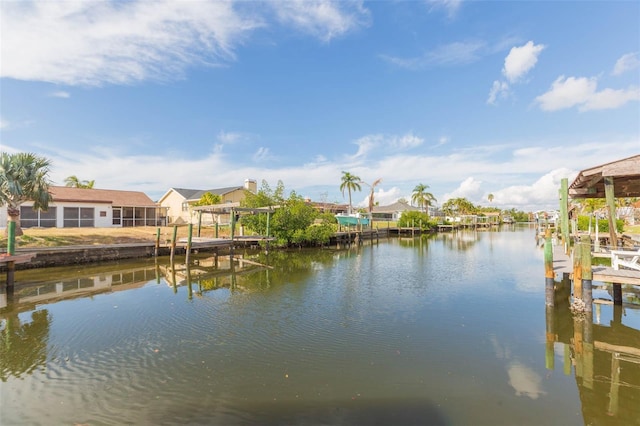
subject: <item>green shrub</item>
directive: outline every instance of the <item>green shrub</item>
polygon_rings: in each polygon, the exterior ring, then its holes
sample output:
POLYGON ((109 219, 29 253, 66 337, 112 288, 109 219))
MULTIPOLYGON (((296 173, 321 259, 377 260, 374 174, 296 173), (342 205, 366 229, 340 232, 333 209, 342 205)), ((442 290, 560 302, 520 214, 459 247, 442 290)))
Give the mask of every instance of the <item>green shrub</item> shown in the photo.
MULTIPOLYGON (((604 233, 609 233, 609 223, 608 219, 602 219, 596 220, 595 218, 591 218, 591 222, 592 230, 595 230, 596 223, 597 221, 598 231, 604 233)), ((589 227, 589 216, 579 216, 577 222, 578 230, 583 231, 588 231, 589 227)), ((624 220, 620 219, 616 219, 616 231, 619 233, 623 232, 624 226, 624 220)))

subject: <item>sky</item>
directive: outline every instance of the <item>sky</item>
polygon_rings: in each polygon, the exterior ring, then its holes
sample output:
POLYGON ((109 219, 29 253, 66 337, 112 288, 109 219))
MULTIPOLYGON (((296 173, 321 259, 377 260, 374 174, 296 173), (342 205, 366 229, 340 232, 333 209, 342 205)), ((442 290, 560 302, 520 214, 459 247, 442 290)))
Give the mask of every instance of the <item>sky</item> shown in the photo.
POLYGON ((477 205, 529 211, 557 208, 561 178, 572 180, 580 170, 640 154, 640 2, 634 1, 311 1, 55 1, 1 0, 0 11, 0 151, 31 152, 51 160, 50 179, 60 186, 68 176, 95 181, 95 188, 142 191, 156 201, 171 188, 208 189, 243 185, 246 178, 275 187, 280 179, 287 190, 317 201, 347 203, 349 198, 339 190, 344 171, 362 179, 362 191, 353 193, 353 205, 366 206, 371 183, 381 178, 373 199, 382 206, 410 196, 417 184, 427 185, 439 204, 461 196, 477 205))

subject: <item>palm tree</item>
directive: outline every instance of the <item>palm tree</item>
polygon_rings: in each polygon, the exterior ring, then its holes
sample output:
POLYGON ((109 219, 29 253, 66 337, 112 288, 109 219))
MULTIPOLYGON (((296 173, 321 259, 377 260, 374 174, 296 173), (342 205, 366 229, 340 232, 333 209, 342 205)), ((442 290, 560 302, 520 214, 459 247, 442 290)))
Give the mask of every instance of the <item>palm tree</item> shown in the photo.
POLYGON ((65 184, 67 187, 84 188, 89 189, 93 188, 94 184, 95 184, 95 180, 91 180, 91 181, 86 180, 80 181, 77 176, 73 175, 66 178, 65 179, 65 184))
POLYGON ((8 154, 3 152, 0 156, 0 205, 7 204, 7 231, 11 222, 15 223, 15 237, 23 234, 20 225, 20 205, 27 201, 33 201, 33 209, 46 210, 51 199, 49 188, 50 183, 48 176, 50 161, 31 153, 24 153, 8 154))
POLYGON ((494 195, 491 193, 489 193, 488 196, 488 200, 491 204, 494 198, 494 195))
POLYGON ((348 213, 351 214, 352 208, 352 200, 351 195, 352 191, 361 191, 360 181, 361 182, 360 177, 354 175, 348 172, 343 171, 342 182, 340 186, 340 190, 341 190, 344 197, 345 188, 348 192, 349 196, 349 208, 348 213))
POLYGON ((435 197, 430 193, 426 191, 430 186, 420 183, 413 190, 412 198, 410 199, 414 202, 428 214, 428 209, 426 208, 436 201, 435 197))
POLYGON ((375 206, 374 199, 374 191, 376 186, 381 183, 382 179, 383 178, 380 178, 376 180, 371 184, 369 184, 365 182, 360 182, 370 187, 370 193, 368 199, 368 208, 370 222, 372 219, 372 211, 374 204, 375 206))

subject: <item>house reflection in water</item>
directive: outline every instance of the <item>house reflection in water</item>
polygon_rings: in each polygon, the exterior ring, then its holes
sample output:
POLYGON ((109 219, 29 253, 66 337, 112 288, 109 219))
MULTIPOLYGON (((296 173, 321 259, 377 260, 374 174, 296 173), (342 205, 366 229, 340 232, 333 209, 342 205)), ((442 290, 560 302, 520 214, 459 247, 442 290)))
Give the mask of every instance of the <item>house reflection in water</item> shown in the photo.
MULTIPOLYGON (((623 310, 628 309, 640 309, 640 304, 626 303, 622 306, 616 305, 606 300, 595 300, 595 324, 591 313, 572 313, 570 307, 570 284, 568 279, 556 283, 555 306, 546 306, 547 334, 547 368, 554 370, 554 345, 560 343, 564 345, 564 372, 571 375, 571 366, 573 366, 580 397, 583 417, 585 424, 610 424, 623 425, 637 424, 640 420, 640 330, 628 326, 623 323, 623 310), (600 324, 605 307, 607 312, 611 312, 611 318, 608 325, 600 324)), ((638 289, 629 288, 632 300, 638 298, 632 293, 638 289)))

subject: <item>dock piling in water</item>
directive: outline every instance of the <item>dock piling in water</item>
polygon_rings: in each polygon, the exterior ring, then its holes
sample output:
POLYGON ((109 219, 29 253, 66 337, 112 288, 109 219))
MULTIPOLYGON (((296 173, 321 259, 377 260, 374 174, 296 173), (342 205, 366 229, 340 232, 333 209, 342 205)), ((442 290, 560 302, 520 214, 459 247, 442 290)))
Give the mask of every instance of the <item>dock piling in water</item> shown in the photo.
POLYGON ((547 306, 554 306, 554 281, 555 275, 553 267, 553 249, 551 235, 551 230, 547 229, 545 232, 544 257, 545 271, 545 302, 547 306))

